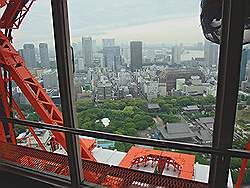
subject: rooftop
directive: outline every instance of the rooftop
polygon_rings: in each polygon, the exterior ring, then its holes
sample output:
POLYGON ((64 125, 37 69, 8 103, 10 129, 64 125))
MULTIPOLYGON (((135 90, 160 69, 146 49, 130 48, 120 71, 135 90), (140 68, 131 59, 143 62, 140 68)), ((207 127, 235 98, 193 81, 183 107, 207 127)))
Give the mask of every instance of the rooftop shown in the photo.
MULTIPOLYGON (((210 169, 209 165, 205 165, 197 163, 193 166, 195 167, 194 174, 194 180, 199 182, 208 183, 209 175, 209 169, 210 169)), ((228 184, 228 186, 226 187, 231 188, 235 187, 233 185, 233 184, 231 172, 229 169, 228 184)))
POLYGON ((160 106, 158 104, 154 103, 149 103, 148 105, 148 109, 153 110, 157 109, 158 111, 160 108, 160 106))
POLYGON ((153 162, 152 156, 157 156, 161 158, 171 158, 172 161, 174 161, 180 165, 181 167, 180 173, 178 173, 172 169, 172 167, 168 169, 165 165, 165 167, 162 173, 162 175, 178 176, 179 177, 185 179, 192 180, 194 171, 195 155, 192 155, 174 152, 156 150, 149 148, 139 147, 133 146, 128 152, 121 162, 119 166, 122 167, 126 168, 130 168, 153 173, 155 172, 155 167, 157 166, 158 162, 158 161, 154 163, 154 166, 152 166, 152 160, 153 162), (147 162, 148 163, 143 163, 142 165, 135 163, 134 159, 142 157, 143 158, 144 158, 150 155, 150 156, 147 162))
POLYGON ((203 117, 198 119, 200 120, 198 121, 202 121, 201 122, 206 124, 207 123, 214 123, 214 117, 203 117))
POLYGON ((97 162, 106 164, 114 166, 119 166, 119 165, 122 160, 126 155, 126 153, 125 152, 121 152, 116 150, 105 149, 96 147, 92 151, 94 156, 97 161, 97 162))
POLYGON ((193 106, 188 106, 183 108, 184 111, 198 111, 199 109, 200 108, 196 105, 191 105, 193 106))
POLYGON ((195 136, 195 135, 191 130, 186 123, 169 123, 165 126, 158 126, 158 129, 162 135, 164 139, 175 140, 173 139, 190 138, 195 136))

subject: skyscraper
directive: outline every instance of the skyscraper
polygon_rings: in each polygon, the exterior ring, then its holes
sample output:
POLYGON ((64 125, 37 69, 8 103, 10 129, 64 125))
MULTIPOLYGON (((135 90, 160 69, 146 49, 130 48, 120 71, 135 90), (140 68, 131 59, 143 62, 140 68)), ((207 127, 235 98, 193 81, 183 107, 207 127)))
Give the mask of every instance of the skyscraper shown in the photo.
POLYGON ((92 38, 90 37, 83 37, 82 40, 82 55, 85 62, 86 66, 91 66, 92 62, 92 38))
POLYGON ((172 62, 171 60, 172 64, 179 64, 181 61, 181 50, 182 46, 181 46, 176 45, 172 47, 172 53, 171 51, 172 55, 171 53, 172 57, 172 62))
POLYGON ((34 44, 24 44, 23 47, 24 48, 23 53, 23 57, 28 68, 36 68, 37 66, 37 64, 35 54, 35 49, 34 44))
POLYGON ((49 60, 48 48, 48 44, 46 43, 40 43, 39 45, 39 49, 41 64, 41 66, 45 68, 49 68, 50 67, 49 60))
POLYGON ((213 65, 217 65, 218 63, 218 54, 219 50, 218 45, 212 43, 207 41, 205 41, 204 50, 204 57, 206 62, 206 66, 209 67, 211 67, 213 65))
POLYGON ((242 54, 241 66, 240 73, 240 84, 241 82, 246 80, 246 75, 247 77, 246 73, 246 69, 248 60, 248 49, 243 49, 242 54))
POLYGON ((130 44, 130 50, 131 62, 130 66, 132 71, 134 71, 138 69, 141 69, 142 67, 142 42, 140 41, 131 41, 130 44))
POLYGON ((115 39, 102 39, 103 48, 108 47, 115 46, 115 39))
POLYGON ((116 72, 121 69, 121 60, 120 47, 118 46, 112 46, 110 47, 104 47, 103 51, 104 57, 104 66, 108 69, 113 71, 117 71, 116 72))
POLYGON ((19 49, 18 52, 21 56, 23 59, 24 57, 24 49, 19 49))

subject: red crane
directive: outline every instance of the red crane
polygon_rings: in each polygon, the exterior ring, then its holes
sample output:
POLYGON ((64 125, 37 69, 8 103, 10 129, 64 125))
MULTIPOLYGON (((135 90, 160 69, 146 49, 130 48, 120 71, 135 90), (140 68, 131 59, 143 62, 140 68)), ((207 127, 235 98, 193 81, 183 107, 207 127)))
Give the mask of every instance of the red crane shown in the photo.
MULTIPOLYGON (((12 38, 12 29, 18 29, 20 26, 24 18, 30 9, 35 0, 0 0, 0 7, 6 7, 4 12, 0 20, 0 28, 5 30, 4 33, 0 30, 0 63, 1 69, 0 73, 4 72, 4 75, 0 75, 0 95, 2 100, 0 100, 1 105, 4 106, 5 111, 1 110, 5 117, 10 117, 12 110, 9 104, 10 98, 10 87, 7 87, 8 83, 14 81, 19 87, 41 119, 46 123, 53 125, 58 125, 63 126, 63 116, 44 89, 32 75, 27 68, 23 59, 11 44, 12 38)), ((12 124, 0 123, 0 138, 2 142, 11 142, 16 145, 15 135, 12 124)), ((81 140, 80 143, 82 158, 96 161, 92 154, 87 148, 83 140, 81 140)), ((53 131, 56 141, 67 151, 65 137, 64 133, 53 131)), ((25 119, 25 117, 15 101, 12 99, 11 101, 20 118, 25 119)), ((45 147, 44 147, 31 126, 29 129, 41 148, 45 151, 45 147)))

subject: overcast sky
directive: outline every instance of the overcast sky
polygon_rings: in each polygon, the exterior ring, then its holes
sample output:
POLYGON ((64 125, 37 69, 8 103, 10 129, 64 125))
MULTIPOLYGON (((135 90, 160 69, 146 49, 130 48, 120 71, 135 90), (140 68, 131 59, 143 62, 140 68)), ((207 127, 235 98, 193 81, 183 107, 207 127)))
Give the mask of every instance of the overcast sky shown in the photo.
MULTIPOLYGON (((132 40, 141 40, 147 43, 191 43, 201 41, 203 41, 203 38, 199 21, 200 0, 69 0, 69 5, 70 25, 72 41, 74 42, 79 41, 82 36, 91 36, 98 41, 104 37, 115 37, 118 42, 126 42, 132 40)), ((19 30, 14 32, 14 40, 16 47, 20 47, 23 43, 30 42, 36 43, 41 42, 47 42, 51 44, 53 40, 53 34, 51 13, 50 0, 37 0, 33 6, 19 30)))

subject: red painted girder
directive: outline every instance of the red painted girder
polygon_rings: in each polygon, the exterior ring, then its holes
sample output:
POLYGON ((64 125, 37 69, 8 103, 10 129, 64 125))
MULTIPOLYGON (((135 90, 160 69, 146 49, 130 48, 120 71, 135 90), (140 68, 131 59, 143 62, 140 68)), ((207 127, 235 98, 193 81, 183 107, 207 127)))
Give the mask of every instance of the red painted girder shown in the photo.
MULTIPOLYGON (((55 124, 63 126, 63 118, 61 113, 48 95, 42 87, 38 82, 32 75, 27 68, 22 58, 10 43, 6 36, 0 31, 0 63, 10 72, 11 76, 28 100, 42 120, 46 123, 51 124, 55 124)), ((95 159, 91 153, 87 148, 81 139, 80 144, 83 158, 88 159, 95 161, 95 159)), ((62 145, 66 151, 67 150, 65 137, 64 133, 58 133, 60 132, 53 131, 52 133, 56 136, 56 141, 62 145)))
MULTIPOLYGON (((244 176, 247 166, 247 161, 248 161, 247 159, 243 159, 242 161, 242 165, 240 171, 237 181, 236 186, 235 184, 235 188, 240 188, 243 180, 244 176)), ((250 151, 250 141, 249 139, 247 146, 246 145, 246 150, 250 151)))
POLYGON ((6 5, 6 0, 0 0, 0 8, 1 8, 6 5))
MULTIPOLYGON (((6 8, 0 20, 0 28, 7 29, 18 29, 20 26, 24 18, 30 9, 35 0, 9 0, 9 2, 4 4, 3 0, 2 2, 2 6, 3 5, 7 4, 6 8)), ((0 2, 0 8, 1 6, 1 0, 0 2)))
MULTIPOLYGON (((40 140, 36 134, 33 128, 32 127, 28 127, 29 130, 34 137, 34 138, 37 142, 39 146, 42 150, 46 151, 46 148, 45 147, 40 140)), ((17 112, 21 119, 25 120, 26 118, 22 111, 21 110, 18 105, 13 98, 12 101, 13 106, 17 112)))
MULTIPOLYGON (((10 101, 10 95, 8 91, 6 91, 6 90, 3 86, 9 81, 10 81, 11 78, 6 79, 2 79, 1 75, 1 71, 0 74, 0 93, 1 91, 2 95, 6 95, 7 92, 7 96, 10 101)), ((17 112, 21 119, 25 120, 26 118, 22 111, 21 110, 18 105, 12 97, 12 102, 13 106, 17 112)), ((35 133, 34 129, 32 127, 28 127, 28 128, 42 150, 46 150, 42 143, 35 133)), ((10 108, 9 104, 8 107, 9 108, 10 108)), ((12 110, 11 108, 10 110, 12 110)))
MULTIPOLYGON (((5 86, 4 77, 3 79, 1 68, 0 70, 0 93, 1 99, 3 103, 6 116, 7 117, 9 118, 10 116, 10 112, 11 110, 9 106, 7 96, 7 92, 5 88, 5 86)), ((16 142, 13 126, 11 123, 8 123, 10 138, 11 136, 11 142, 14 144, 16 144, 16 142)), ((0 133, 2 134, 6 132, 4 131, 2 132, 0 133)), ((5 136, 5 140, 6 142, 6 138, 5 136)))

